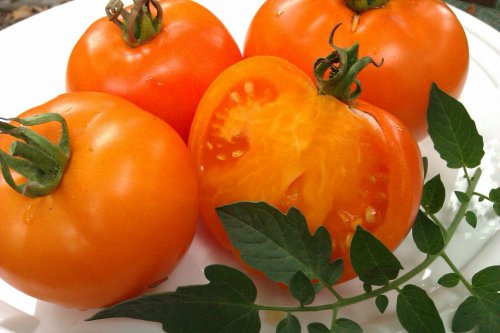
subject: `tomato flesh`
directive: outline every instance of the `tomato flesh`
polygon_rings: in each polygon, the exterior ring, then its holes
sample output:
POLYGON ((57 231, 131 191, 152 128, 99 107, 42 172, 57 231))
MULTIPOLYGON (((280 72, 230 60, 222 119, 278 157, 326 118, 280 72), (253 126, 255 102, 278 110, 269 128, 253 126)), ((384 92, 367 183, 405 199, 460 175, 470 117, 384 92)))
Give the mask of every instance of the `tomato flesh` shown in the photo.
MULTIPOLYGON (((393 152, 381 127, 372 115, 351 109, 331 96, 318 96, 312 82, 301 72, 283 60, 270 57, 256 57, 260 59, 247 59, 243 65, 236 66, 223 78, 216 81, 200 105, 194 124, 190 146, 195 155, 195 161, 199 169, 201 213, 209 228, 224 247, 232 249, 230 242, 214 211, 215 207, 237 201, 265 201, 285 212, 291 207, 296 207, 304 213, 311 231, 323 224, 332 236, 333 257, 341 257, 348 262, 349 245, 358 224, 375 233, 385 224, 390 202, 396 193, 391 177, 400 177, 401 173, 395 172, 391 156, 393 152), (287 78, 284 82, 262 74, 266 69, 272 69, 276 77, 287 78)), ((415 202, 419 189, 411 189, 417 193, 406 200, 413 201, 402 214, 403 218, 396 232, 397 243, 391 241, 389 245, 394 247, 406 234, 415 212, 415 202)), ((418 149, 414 144, 410 163, 418 163, 418 149)), ((352 272, 348 266, 345 277, 352 277, 352 272)))

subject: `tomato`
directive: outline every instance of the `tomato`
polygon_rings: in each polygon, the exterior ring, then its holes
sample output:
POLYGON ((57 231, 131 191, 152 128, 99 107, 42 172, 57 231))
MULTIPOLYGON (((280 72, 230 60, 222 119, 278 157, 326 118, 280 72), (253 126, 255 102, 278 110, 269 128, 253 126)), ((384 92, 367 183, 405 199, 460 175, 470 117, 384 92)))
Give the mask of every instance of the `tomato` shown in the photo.
POLYGON ((265 2, 253 19, 248 31, 244 49, 244 56, 249 57, 257 55, 273 55, 285 58, 308 73, 312 76, 313 62, 329 50, 327 39, 330 32, 336 24, 342 23, 335 36, 336 44, 341 47, 351 45, 357 41, 360 45, 360 56, 370 56, 378 63, 383 57, 384 63, 380 68, 371 67, 364 70, 358 77, 363 86, 362 99, 394 114, 408 127, 418 141, 427 135, 426 113, 431 83, 435 82, 448 93, 455 97, 460 95, 468 73, 469 56, 468 45, 465 33, 460 23, 454 14, 442 0, 389 0, 383 7, 371 9, 359 13, 349 8, 344 0, 274 0, 265 2))
POLYGON ((111 93, 125 98, 168 122, 187 141, 191 122, 199 100, 210 83, 223 69, 241 59, 241 52, 231 35, 219 20, 209 11, 197 3, 187 0, 171 0, 160 3, 163 10, 163 25, 158 34, 151 40, 135 47, 129 46, 122 38, 121 30, 105 17, 94 22, 81 37, 72 50, 67 67, 67 91, 98 91, 111 93))
MULTIPOLYGON (((13 286, 33 297, 71 307, 86 308, 106 306, 136 295, 165 279, 180 261, 192 241, 197 219, 197 187, 196 174, 189 150, 177 133, 165 122, 121 98, 102 93, 81 92, 62 95, 21 115, 21 118, 49 112, 62 114, 68 123, 70 144, 70 158, 59 186, 47 195, 30 198, 16 192, 1 178, 0 185, 0 277, 13 286)), ((55 142, 62 131, 56 122, 33 126, 34 130, 55 142)), ((4 152, 12 141, 8 136, 0 135, 0 147, 4 152)), ((13 171, 13 177, 17 184, 23 183, 23 177, 13 171)))
POLYGON ((345 259, 344 280, 354 277, 348 254, 351 239, 358 223, 372 232, 393 250, 407 234, 419 207, 422 184, 422 167, 418 146, 406 128, 393 115, 360 101, 356 109, 352 109, 332 96, 318 95, 316 87, 306 74, 284 59, 268 56, 257 56, 242 61, 223 72, 212 84, 201 101, 193 122, 189 144, 198 171, 201 217, 218 241, 237 256, 237 251, 232 246, 215 211, 215 207, 239 201, 265 201, 285 212, 291 207, 296 207, 306 216, 311 232, 323 224, 332 236, 333 256, 345 259))

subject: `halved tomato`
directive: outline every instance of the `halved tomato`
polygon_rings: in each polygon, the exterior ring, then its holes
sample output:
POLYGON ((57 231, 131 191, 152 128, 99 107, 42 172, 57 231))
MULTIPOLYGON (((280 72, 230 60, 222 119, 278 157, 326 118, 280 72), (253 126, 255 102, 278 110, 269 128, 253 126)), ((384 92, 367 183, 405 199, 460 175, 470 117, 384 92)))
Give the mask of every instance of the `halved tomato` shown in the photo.
POLYGON ((361 224, 393 250, 408 233, 419 206, 423 179, 421 158, 417 144, 402 123, 390 114, 360 101, 355 107, 350 107, 331 96, 319 95, 316 86, 306 74, 287 61, 277 57, 259 56, 246 59, 230 67, 214 81, 200 102, 191 130, 189 144, 198 170, 200 186, 200 209, 203 220, 220 243, 237 255, 215 211, 218 206, 239 201, 265 201, 285 212, 294 205, 304 213, 311 231, 324 224, 332 238, 333 256, 345 259, 344 281, 355 276, 349 262, 349 247, 356 226, 361 224))

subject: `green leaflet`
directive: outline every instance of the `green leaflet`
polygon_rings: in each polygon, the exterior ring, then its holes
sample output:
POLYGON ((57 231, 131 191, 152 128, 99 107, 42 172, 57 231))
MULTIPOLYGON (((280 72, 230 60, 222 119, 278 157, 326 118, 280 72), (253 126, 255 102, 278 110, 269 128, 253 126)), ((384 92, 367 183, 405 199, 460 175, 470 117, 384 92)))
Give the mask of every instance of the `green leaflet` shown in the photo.
POLYGON ((217 212, 226 230, 233 245, 240 251, 240 255, 243 260, 269 277, 272 281, 284 283, 288 286, 295 273, 300 270, 310 279, 314 278, 319 280, 325 285, 331 286, 339 279, 342 273, 342 263, 340 259, 330 263, 332 248, 331 239, 325 227, 319 227, 313 235, 311 235, 304 217, 297 209, 293 208, 289 210, 287 214, 283 214, 277 209, 264 202, 255 203, 251 202, 240 202, 216 208, 217 212))
POLYGON ((456 196, 460 203, 466 203, 470 200, 469 196, 465 193, 460 191, 456 191, 454 192, 456 196))
POLYGON ((476 273, 472 279, 472 290, 474 295, 470 296, 461 303, 454 316, 452 322, 452 328, 453 332, 467 332, 477 326, 480 333, 491 333, 500 332, 500 266, 490 266, 476 273))
POLYGON ((500 188, 494 188, 496 189, 492 189, 489 193, 489 198, 493 203, 493 209, 497 216, 500 216, 500 188))
POLYGON ((398 296, 396 310, 398 318, 403 327, 410 333, 444 333, 445 331, 443 323, 433 301, 424 290, 408 283, 400 292, 398 296))
POLYGON ((276 333, 301 333, 301 326, 299 320, 293 315, 288 313, 287 317, 280 321, 278 325, 277 326, 276 333))
POLYGON ((108 318, 125 317, 162 323, 164 331, 171 333, 232 333, 236 332, 247 333, 260 333, 261 324, 259 316, 254 304, 257 294, 256 288, 252 281, 243 273, 235 269, 220 265, 213 265, 205 267, 205 275, 210 282, 204 285, 180 287, 174 292, 161 293, 142 296, 116 305, 99 312, 88 320, 94 320, 108 318))
POLYGON ((337 333, 359 333, 363 332, 362 328, 355 322, 349 319, 344 318, 340 318, 335 321, 334 325, 334 329, 333 331, 337 333))
POLYGON ((431 220, 420 210, 417 215, 416 219, 412 228, 412 235, 416 245, 417 245, 418 249, 424 253, 434 255, 438 254, 443 248, 445 244, 443 234, 440 227, 431 220))
POLYGON ((311 304, 314 300, 316 291, 313 285, 310 280, 302 271, 298 271, 292 278, 290 284, 290 293, 293 297, 299 301, 301 306, 311 304))
POLYGON ((370 233, 358 225, 351 243, 350 254, 351 262, 355 271, 359 276, 360 280, 367 284, 379 286, 386 285, 389 281, 394 279, 398 276, 399 272, 403 267, 399 261, 387 247, 370 233))
POLYGON ((427 213, 431 214, 435 214, 441 210, 445 201, 446 194, 444 185, 439 174, 434 177, 425 183, 423 190, 421 204, 427 213))
POLYGON ((468 224, 473 228, 476 228, 477 224, 477 215, 472 211, 467 211, 465 215, 465 219, 468 224))
POLYGON ((308 333, 327 333, 331 332, 329 328, 325 325, 321 323, 312 323, 308 325, 307 330, 308 328, 308 333))
POLYGON ((442 159, 446 161, 449 168, 473 168, 479 166, 484 153, 483 147, 484 145, 482 136, 478 132, 474 122, 463 105, 440 89, 433 83, 430 94, 430 98, 427 115, 428 123, 428 132, 434 144, 434 148, 440 155, 442 159))
POLYGON ((481 298, 474 296, 470 296, 463 302, 459 306, 452 320, 452 328, 453 332, 468 332, 478 325, 479 333, 497 333, 500 329, 500 317, 499 313, 500 309, 500 294, 491 294, 489 297, 481 298))
POLYGON ((439 284, 447 288, 451 288, 456 286, 460 281, 460 277, 455 273, 450 273, 443 275, 438 281, 439 284))
POLYGON ((382 313, 384 313, 387 308, 389 301, 388 297, 385 295, 380 295, 376 297, 375 302, 377 309, 382 313))

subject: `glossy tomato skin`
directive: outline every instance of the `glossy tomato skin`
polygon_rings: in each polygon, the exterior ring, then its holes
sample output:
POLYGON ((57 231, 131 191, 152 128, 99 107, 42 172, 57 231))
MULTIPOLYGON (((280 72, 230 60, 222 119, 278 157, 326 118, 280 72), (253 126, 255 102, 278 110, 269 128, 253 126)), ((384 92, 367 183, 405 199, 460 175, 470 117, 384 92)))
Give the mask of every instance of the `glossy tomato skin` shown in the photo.
POLYGON ((377 63, 384 59, 383 65, 378 68, 371 66, 364 69, 358 76, 363 88, 362 99, 394 114, 409 128, 416 139, 420 140, 427 135, 426 114, 429 92, 433 81, 454 97, 458 97, 462 90, 468 73, 469 55, 467 39, 464 30, 454 14, 442 0, 418 0, 414 1, 390 0, 381 8, 369 10, 358 15, 347 7, 343 0, 277 0, 265 2, 255 16, 248 31, 244 52, 245 57, 260 55, 273 55, 283 57, 301 68, 312 76, 314 60, 330 53, 331 49, 328 43, 328 37, 334 26, 339 23, 343 25, 335 32, 334 43, 340 47, 347 47, 359 41, 359 56, 371 56, 377 63))
MULTIPOLYGON (((31 199, 16 192, 0 179, 0 277, 13 286, 34 297, 70 307, 87 308, 106 306, 136 295, 166 278, 182 258, 193 238, 197 217, 197 186, 195 170, 187 147, 175 131, 163 121, 120 98, 108 94, 83 92, 62 95, 47 103, 27 111, 21 117, 49 112, 62 113, 69 125, 71 156, 60 186, 47 196, 31 199)), ((55 141, 60 130, 58 124, 50 123, 33 128, 55 141)), ((10 142, 3 134, 0 138, 0 148, 5 150, 10 142)))
POLYGON ((292 206, 302 211, 312 232, 323 224, 332 236, 333 256, 345 259, 345 269, 342 282, 355 276, 350 263, 348 251, 353 234, 358 223, 372 232, 393 250, 408 233, 418 210, 423 182, 421 159, 418 146, 409 132, 395 116, 361 101, 352 109, 330 96, 319 96, 314 84, 306 74, 284 59, 267 56, 258 56, 246 59, 223 72, 211 85, 200 103, 192 126, 189 144, 198 169, 200 196, 200 212, 203 220, 219 242, 237 256, 215 212, 215 207, 239 201, 265 201, 285 212, 292 206))
POLYGON ((199 100, 210 83, 223 69, 241 59, 241 53, 233 38, 219 20, 205 8, 191 0, 171 0, 162 2, 164 22, 162 30, 152 41, 135 48, 128 46, 122 38, 121 30, 106 18, 99 19, 91 25, 79 40, 72 51, 68 62, 66 82, 68 91, 98 91, 111 93, 125 98, 168 122, 181 136, 186 142, 194 113, 199 100))

